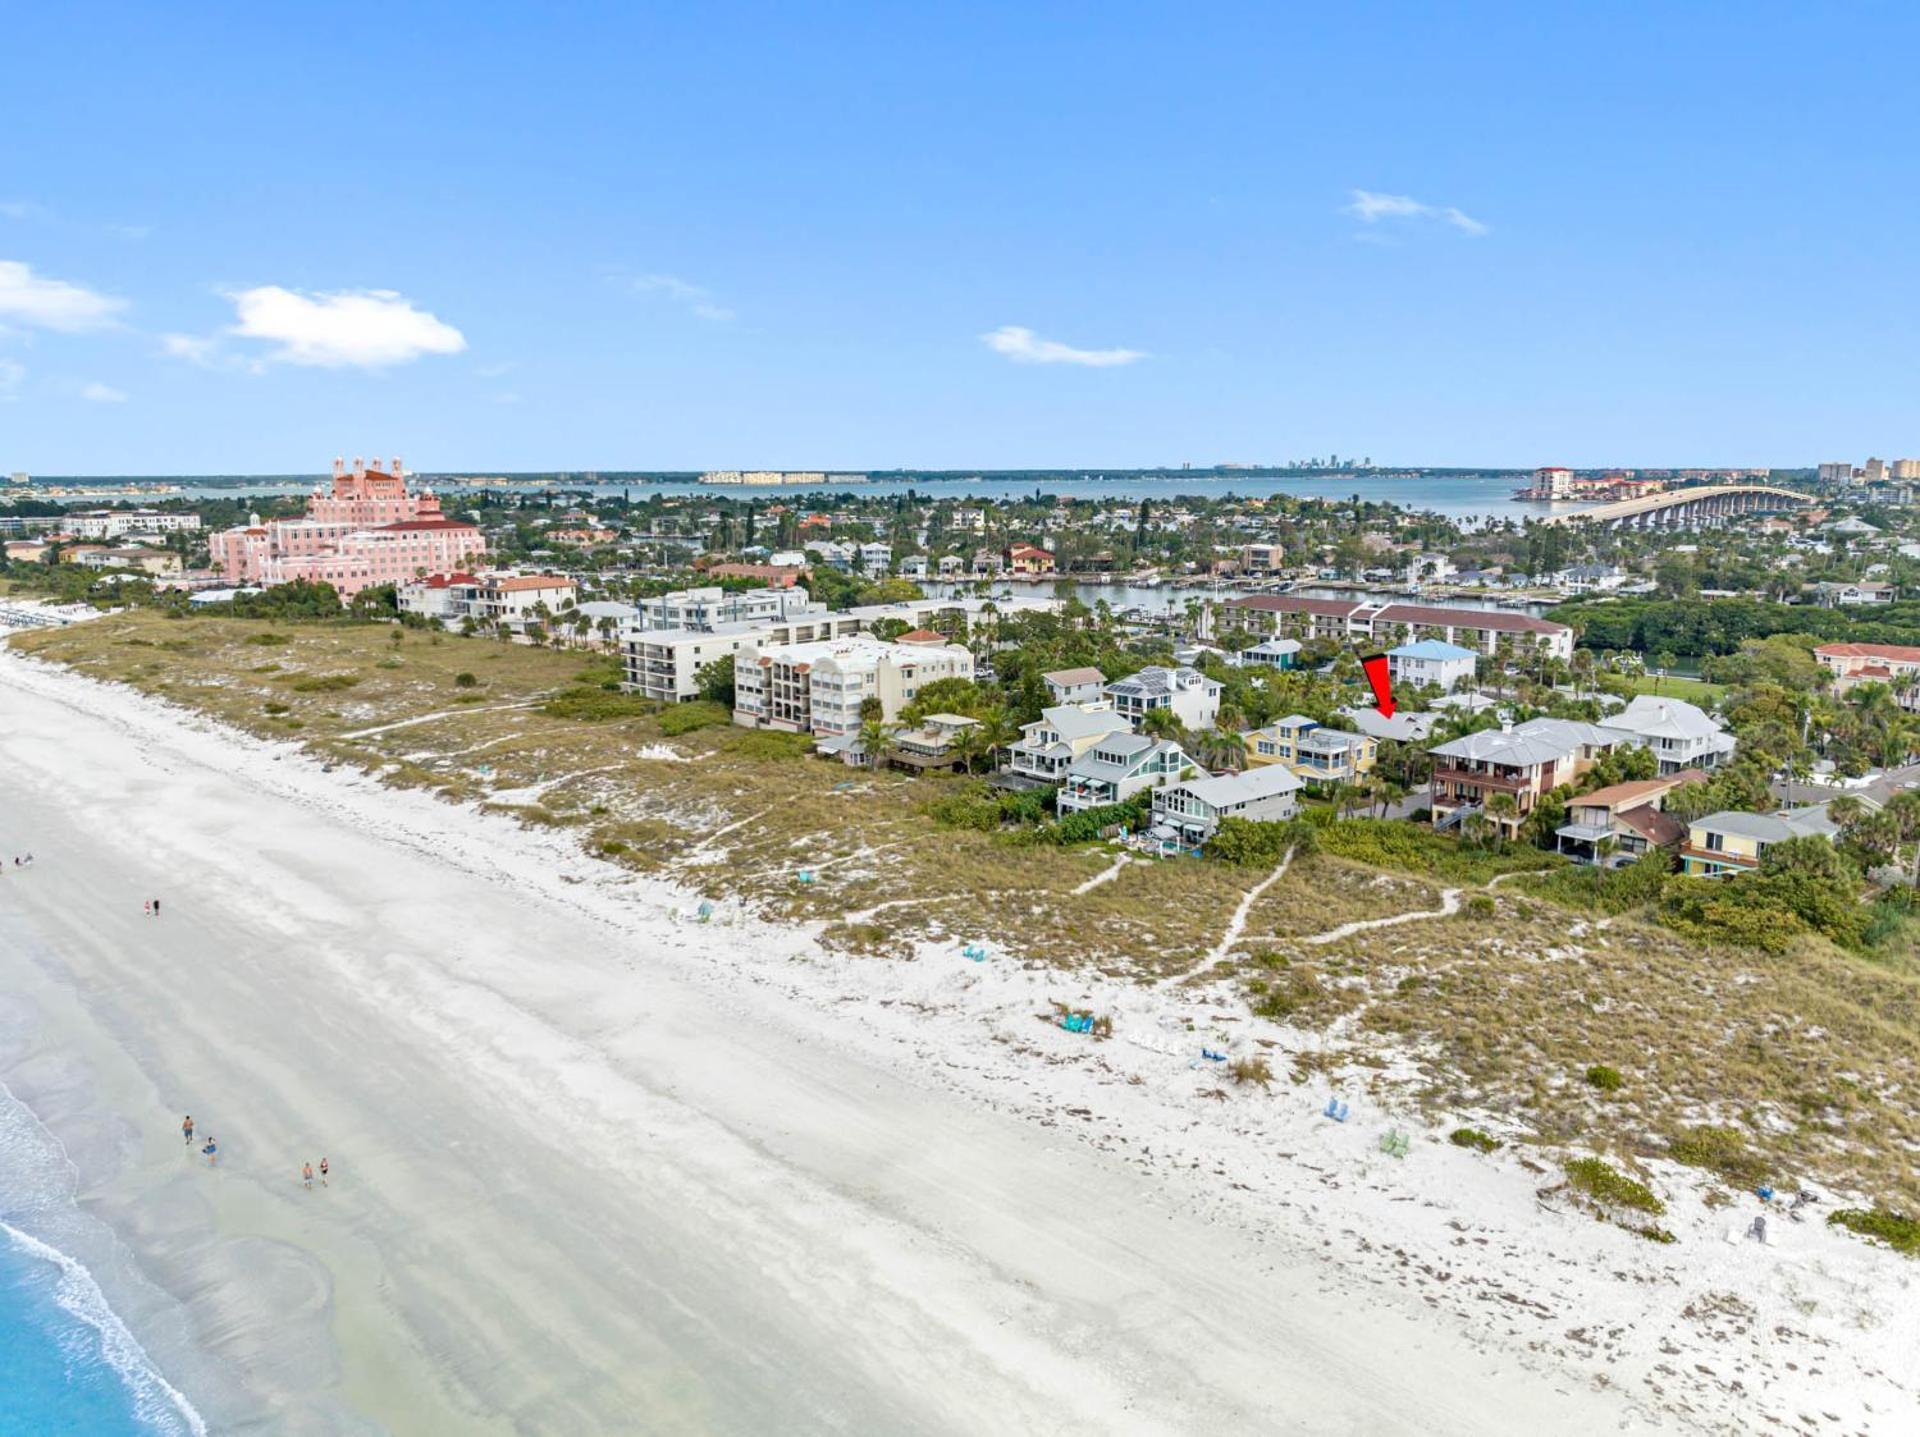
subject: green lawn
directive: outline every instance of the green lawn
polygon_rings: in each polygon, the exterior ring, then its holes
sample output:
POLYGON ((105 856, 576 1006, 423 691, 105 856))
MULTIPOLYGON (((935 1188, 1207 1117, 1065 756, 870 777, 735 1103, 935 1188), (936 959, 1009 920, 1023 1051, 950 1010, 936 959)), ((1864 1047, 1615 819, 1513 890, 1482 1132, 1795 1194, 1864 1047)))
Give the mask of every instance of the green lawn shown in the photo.
POLYGON ((1648 694, 1682 699, 1704 707, 1711 706, 1725 694, 1725 686, 1697 679, 1675 676, 1640 675, 1633 680, 1633 693, 1648 694))

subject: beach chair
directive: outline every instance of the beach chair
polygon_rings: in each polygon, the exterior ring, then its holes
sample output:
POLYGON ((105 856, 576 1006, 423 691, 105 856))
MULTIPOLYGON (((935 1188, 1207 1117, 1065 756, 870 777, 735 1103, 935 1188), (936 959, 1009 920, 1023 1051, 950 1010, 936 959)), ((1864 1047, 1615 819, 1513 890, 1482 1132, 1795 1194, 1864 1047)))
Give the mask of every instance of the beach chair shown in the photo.
POLYGON ((696 909, 696 921, 702 923, 709 923, 714 911, 714 906, 710 900, 702 900, 696 909))
POLYGON ((963 957, 976 962, 984 961, 987 956, 985 946, 975 943, 963 947, 963 957))
POLYGON ((812 885, 815 880, 815 876, 812 870, 800 870, 797 875, 797 881, 803 885, 812 885))
POLYGON ((1202 1046, 1202 1057, 1206 1060, 1212 1062, 1223 1062, 1227 1061, 1228 1054, 1202 1046))
POLYGON ((1390 1129, 1380 1140, 1380 1151, 1396 1158, 1404 1159, 1408 1154, 1410 1147, 1409 1139, 1404 1133, 1396 1129, 1390 1129))
POLYGON ((1336 1097, 1330 1096, 1322 1115, 1337 1122, 1344 1122, 1348 1119, 1349 1108, 1347 1103, 1339 1101, 1336 1097))

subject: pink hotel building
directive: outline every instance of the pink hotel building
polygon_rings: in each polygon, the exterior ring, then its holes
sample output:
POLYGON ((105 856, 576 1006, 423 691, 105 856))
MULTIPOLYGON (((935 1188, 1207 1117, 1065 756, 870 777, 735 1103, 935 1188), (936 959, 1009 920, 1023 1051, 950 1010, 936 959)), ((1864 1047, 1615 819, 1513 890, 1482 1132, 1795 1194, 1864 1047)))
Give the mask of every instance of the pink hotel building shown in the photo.
POLYGON ((389 583, 401 584, 425 574, 448 573, 472 567, 472 561, 486 552, 486 542, 475 524, 448 518, 430 491, 409 495, 400 459, 392 459, 390 471, 355 458, 350 472, 343 459, 335 459, 331 491, 317 488, 308 498, 306 517, 258 522, 221 532, 213 540, 213 560, 231 581, 269 586, 300 580, 330 584, 347 598, 368 587, 389 583))

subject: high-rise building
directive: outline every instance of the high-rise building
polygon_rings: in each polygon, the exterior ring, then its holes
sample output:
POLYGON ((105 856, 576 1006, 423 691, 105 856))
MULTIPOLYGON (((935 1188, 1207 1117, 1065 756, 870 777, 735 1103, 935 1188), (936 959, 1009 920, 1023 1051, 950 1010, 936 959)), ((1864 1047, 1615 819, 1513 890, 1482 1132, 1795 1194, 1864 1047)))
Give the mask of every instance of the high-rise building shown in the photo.
POLYGON ((1871 484, 1885 482, 1888 476, 1887 467, 1884 461, 1876 457, 1870 457, 1866 462, 1863 478, 1866 483, 1871 484))
POLYGON ((1817 472, 1818 482, 1825 484, 1849 484, 1853 482, 1853 465, 1849 462, 1831 462, 1819 464, 1817 472))
POLYGON ((1920 459, 1912 458, 1903 458, 1892 461, 1892 477, 1897 481, 1920 481, 1920 459))

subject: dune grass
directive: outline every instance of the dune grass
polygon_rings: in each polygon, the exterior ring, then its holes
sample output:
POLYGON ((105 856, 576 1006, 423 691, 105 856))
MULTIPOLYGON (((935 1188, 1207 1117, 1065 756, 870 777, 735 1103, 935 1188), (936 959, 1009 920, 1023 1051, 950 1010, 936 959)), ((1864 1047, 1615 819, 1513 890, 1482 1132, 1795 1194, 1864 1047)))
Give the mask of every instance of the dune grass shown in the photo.
MULTIPOLYGON (((1685 1162, 1734 1181, 1818 1174, 1900 1212, 1920 1208, 1920 1182, 1907 1155, 1920 1149, 1920 976, 1858 959, 1812 938, 1777 956, 1696 944, 1626 913, 1609 917, 1555 903, 1551 884, 1521 877, 1487 890, 1486 879, 1536 862, 1530 853, 1463 854, 1448 840, 1405 826, 1343 825, 1335 850, 1302 855, 1250 908, 1242 940, 1217 968, 1205 963, 1240 902, 1267 871, 1189 860, 1134 863, 1082 895, 1072 891, 1113 862, 1105 845, 1062 847, 934 824, 926 808, 965 779, 867 772, 813 759, 804 737, 739 729, 699 705, 660 713, 608 689, 606 659, 380 625, 297 625, 134 612, 14 638, 15 647, 195 708, 265 737, 299 741, 318 756, 575 835, 584 851, 633 872, 666 877, 712 899, 742 898, 771 915, 820 925, 826 944, 875 957, 903 956, 917 941, 986 941, 1011 960, 1237 986, 1250 1010, 1322 1035, 1304 1048, 1317 1070, 1342 1065, 1450 1126, 1492 1119, 1541 1141, 1685 1162), (1304 941, 1353 920, 1438 910, 1442 887, 1469 889, 1459 915, 1363 932, 1325 945, 1304 941), (1603 1067, 1619 1073, 1618 1087, 1595 1086, 1585 1075, 1603 1067)), ((1306 1058, 1275 1058, 1280 1085, 1303 1079, 1306 1058)))

